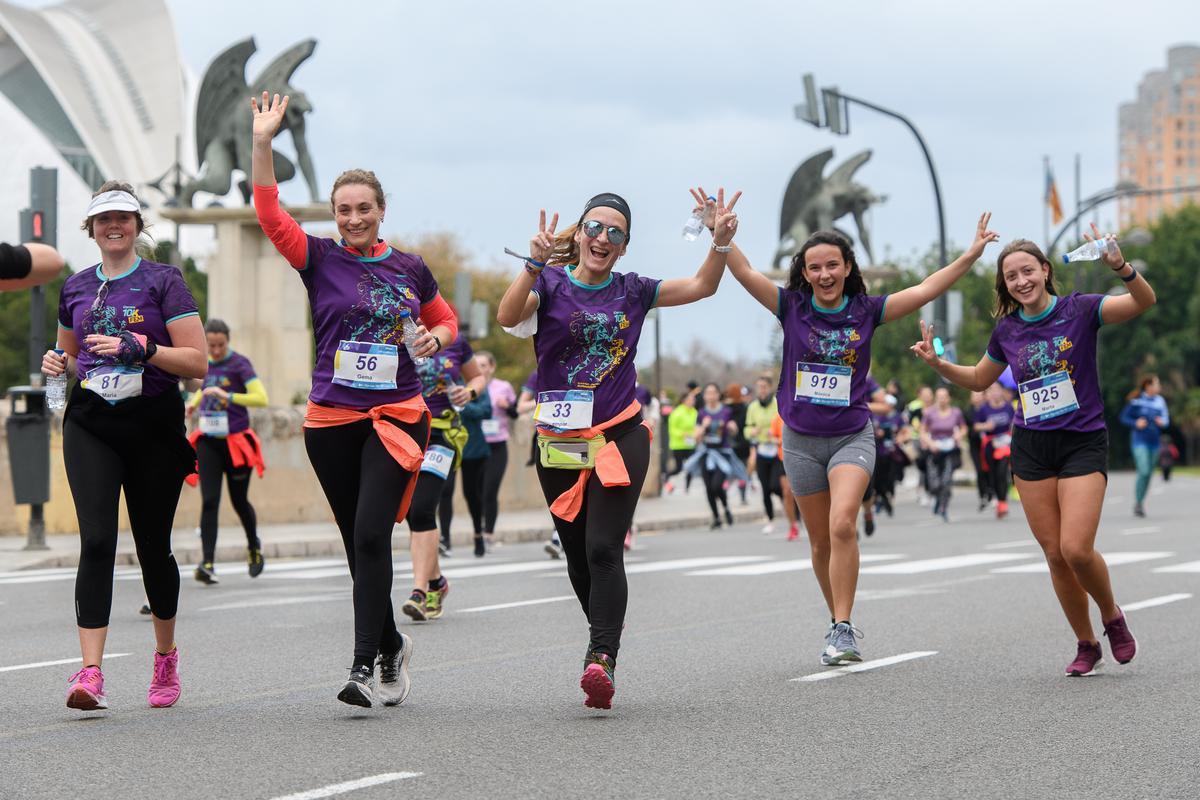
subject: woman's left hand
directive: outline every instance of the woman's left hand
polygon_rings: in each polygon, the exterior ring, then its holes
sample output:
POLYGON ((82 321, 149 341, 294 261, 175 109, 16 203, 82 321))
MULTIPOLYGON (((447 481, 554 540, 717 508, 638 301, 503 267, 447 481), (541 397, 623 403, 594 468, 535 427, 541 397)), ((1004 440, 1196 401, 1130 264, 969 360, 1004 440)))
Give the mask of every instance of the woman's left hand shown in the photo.
POLYGON ((418 325, 416 329, 417 334, 413 348, 413 354, 417 357, 432 357, 438 350, 438 343, 434 336, 422 325, 418 325))
POLYGON ((118 337, 95 334, 90 334, 84 338, 83 345, 86 350, 93 355, 106 358, 117 358, 118 353, 122 340, 118 337))
POLYGON ((1117 242, 1115 234, 1102 235, 1093 221, 1090 225, 1092 234, 1084 234, 1085 239, 1089 241, 1105 241, 1107 246, 1101 257, 1102 261, 1113 270, 1121 270, 1126 262, 1117 242))

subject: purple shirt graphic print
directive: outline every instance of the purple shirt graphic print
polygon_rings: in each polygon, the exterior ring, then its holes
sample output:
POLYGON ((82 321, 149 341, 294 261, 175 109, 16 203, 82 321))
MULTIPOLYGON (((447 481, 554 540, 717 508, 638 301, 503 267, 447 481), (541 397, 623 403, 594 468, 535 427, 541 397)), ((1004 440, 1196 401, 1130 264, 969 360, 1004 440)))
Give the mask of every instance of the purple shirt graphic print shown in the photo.
POLYGON ((408 399, 422 392, 422 384, 403 343, 400 310, 408 308, 414 320, 418 319, 421 305, 432 301, 439 291, 436 281, 421 257, 390 248, 378 257, 357 256, 330 239, 308 236, 308 263, 299 273, 308 293, 316 342, 316 354, 310 399, 318 403, 361 410, 408 399), (395 357, 395 388, 362 388, 335 381, 335 358, 364 355, 368 365, 381 365, 395 357), (339 347, 344 341, 360 343, 340 354, 339 347))
POLYGON ((778 316, 784 332, 783 365, 778 393, 778 408, 784 423, 799 434, 828 437, 841 436, 861 431, 870 420, 868 374, 871 362, 870 343, 876 329, 882 322, 888 296, 847 295, 838 309, 824 309, 815 305, 811 295, 780 288, 778 316), (798 393, 798 379, 806 382, 798 393))
POLYGON ((639 276, 635 273, 612 273, 604 283, 594 286, 584 284, 574 279, 570 268, 545 268, 532 288, 539 298, 537 313, 538 327, 534 337, 539 392, 585 390, 593 391, 592 425, 600 424, 616 416, 634 401, 636 380, 635 355, 640 334, 647 313, 656 301, 660 281, 639 276))
POLYGON ((472 359, 474 354, 468 342, 460 336, 444 349, 427 359, 423 365, 416 369, 422 384, 422 394, 431 413, 435 417, 450 409, 451 405, 447 391, 452 386, 462 384, 462 365, 472 359))
MULTIPOLYGON (((81 379, 97 368, 118 366, 120 362, 114 358, 98 357, 87 351, 84 339, 91 334, 115 336, 126 330, 147 336, 147 340, 161 346, 171 346, 167 325, 173 321, 198 314, 197 305, 179 270, 173 266, 144 260, 139 258, 130 269, 118 276, 106 279, 97 265, 74 274, 67 279, 60 294, 58 321, 60 326, 73 332, 80 347, 77 359, 77 373, 81 379)), ((141 396, 154 396, 170 391, 178 391, 178 377, 150 364, 143 364, 141 396)))
POLYGON ((1103 404, 1099 394, 1096 360, 1096 345, 1105 295, 1072 293, 1064 297, 1052 297, 1051 304, 1042 314, 1028 319, 1020 310, 999 320, 987 347, 987 356, 996 363, 1010 365, 1021 397, 1016 412, 1015 425, 1032 430, 1062 430, 1088 432, 1104 429, 1103 404), (1062 382, 1070 386, 1078 407, 1072 410, 1066 391, 1056 391, 1054 397, 1046 398, 1046 391, 1055 388, 1054 376, 1066 376, 1062 382), (1026 422, 1026 403, 1035 403, 1041 412, 1033 422, 1026 422))

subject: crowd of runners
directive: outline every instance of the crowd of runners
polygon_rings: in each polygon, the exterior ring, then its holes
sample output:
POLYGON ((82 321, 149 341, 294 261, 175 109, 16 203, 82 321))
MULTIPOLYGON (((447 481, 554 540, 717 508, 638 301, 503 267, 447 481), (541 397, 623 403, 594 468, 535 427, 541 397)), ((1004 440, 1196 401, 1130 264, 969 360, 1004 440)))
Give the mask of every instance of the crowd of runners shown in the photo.
MULTIPOLYGON (((334 181, 329 200, 339 239, 310 236, 280 207, 270 147, 289 98, 253 98, 253 204, 263 231, 307 290, 316 352, 303 430, 305 449, 343 540, 353 589, 346 631, 350 678, 338 681, 337 699, 357 706, 398 705, 408 696, 414 640, 397 625, 399 615, 420 623, 441 618, 451 591, 440 562, 459 555, 450 537, 454 492, 461 483, 473 531, 473 556, 486 557, 494 545, 501 487, 510 459, 533 462, 554 531, 546 552, 564 559, 588 629, 580 682, 588 707, 611 708, 628 594, 624 562, 650 463, 664 453, 664 493, 702 492, 715 530, 734 524, 730 503, 762 502, 766 533, 806 539, 829 619, 800 620, 822 665, 847 665, 863 659, 854 612, 860 537, 876 535, 879 517, 914 499, 943 520, 984 513, 1005 517, 1014 492, 1050 568, 1051 581, 1077 646, 1065 674, 1090 675, 1103 658, 1090 607, 1094 604, 1113 659, 1126 664, 1138 652, 1095 542, 1107 477, 1108 438, 1098 384, 1096 338, 1100 326, 1131 321, 1156 302, 1153 288, 1123 257, 1114 235, 1090 234, 1108 244, 1101 261, 1123 293, 1059 295, 1049 259, 1033 242, 1020 238, 1001 248, 996 260, 994 332, 976 364, 945 361, 926 325, 901 321, 949 290, 998 239, 984 213, 964 254, 916 284, 884 296, 869 294, 850 243, 837 232, 818 231, 799 247, 783 287, 756 270, 736 244, 738 194, 693 188, 694 207, 712 238, 692 277, 664 280, 614 269, 631 247, 632 209, 617 193, 598 193, 565 225, 542 209, 524 260, 495 311, 505 332, 531 340, 535 370, 519 389, 496 377, 496 358, 469 343, 421 255, 401 252, 380 238, 388 198, 373 172, 350 169, 334 181), (776 319, 783 332, 781 362, 749 385, 692 384, 655 399, 637 383, 635 355, 649 310, 704 301, 727 272, 776 319), (941 382, 907 399, 895 381, 878 382, 870 373, 872 336, 885 323, 913 326, 913 352, 941 382), (393 602, 393 529, 398 521, 410 532, 413 585, 397 610, 393 602), (525 417, 537 428, 529 453, 509 453, 515 422, 525 417), (954 476, 968 464, 977 478, 972 498, 954 507, 954 476), (955 407, 948 383, 971 391, 970 407, 955 407)), ((155 634, 149 704, 171 707, 181 694, 176 626, 180 579, 170 540, 182 485, 197 482, 203 499, 199 526, 203 555, 194 578, 214 585, 218 509, 224 485, 245 532, 248 574, 258 576, 266 567, 250 495, 254 477, 268 467, 248 409, 270 402, 250 357, 236 350, 237 332, 216 317, 203 321, 178 269, 137 256, 143 208, 130 185, 109 181, 86 209, 84 227, 99 249, 99 263, 68 277, 60 296, 57 344, 43 356, 44 374, 77 376, 63 418, 63 458, 79 522, 81 553, 74 597, 82 666, 70 679, 67 705, 84 710, 107 708, 101 661, 110 617, 120 495, 124 494, 155 634)), ((1138 473, 1135 514, 1143 515, 1150 474, 1169 452, 1160 438, 1170 419, 1156 377, 1143 375, 1120 419, 1129 427, 1138 473)), ((0 250, 3 288, 17 288, 58 273, 45 251, 4 245, 0 250)))

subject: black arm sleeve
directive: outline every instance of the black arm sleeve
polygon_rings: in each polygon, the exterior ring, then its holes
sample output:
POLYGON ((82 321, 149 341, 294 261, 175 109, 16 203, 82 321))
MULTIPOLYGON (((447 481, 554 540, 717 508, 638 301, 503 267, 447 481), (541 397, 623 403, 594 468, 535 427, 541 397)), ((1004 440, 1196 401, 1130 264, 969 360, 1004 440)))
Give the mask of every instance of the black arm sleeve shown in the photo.
POLYGON ((27 248, 21 244, 15 246, 0 242, 0 279, 21 279, 26 277, 30 274, 32 267, 32 258, 27 248))

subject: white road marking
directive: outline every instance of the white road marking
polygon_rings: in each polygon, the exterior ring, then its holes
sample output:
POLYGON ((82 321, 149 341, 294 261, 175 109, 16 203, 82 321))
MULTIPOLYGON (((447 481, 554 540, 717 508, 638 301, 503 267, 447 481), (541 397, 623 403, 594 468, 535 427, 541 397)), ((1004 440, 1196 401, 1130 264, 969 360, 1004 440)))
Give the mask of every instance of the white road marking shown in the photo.
POLYGON ((727 557, 698 557, 644 562, 626 568, 626 574, 638 574, 662 571, 690 569, 722 565, 743 564, 768 561, 770 556, 731 556, 727 557))
POLYGON ((557 602, 576 599, 574 594, 523 601, 489 605, 467 608, 458 610, 457 613, 475 613, 542 604, 557 602))
POLYGON ((280 606, 342 600, 350 598, 350 591, 331 594, 311 595, 292 597, 273 598, 227 603, 199 608, 200 612, 208 611, 229 610, 262 607, 280 606))
POLYGON ((1123 503, 1128 499, 1124 496, 1111 496, 1105 499, 1105 504, 1114 503, 1123 503))
POLYGON ((1004 549, 1022 547, 1036 546, 1037 542, 1031 538, 1021 540, 985 545, 985 549, 989 550, 1004 549))
POLYGON ((1135 535, 1155 533, 1160 532, 1161 527, 1157 526, 1146 526, 1144 527, 1126 528, 1121 531, 1123 535, 1135 535))
POLYGON ((1167 604, 1192 598, 1193 595, 1189 593, 1177 593, 1126 604, 1120 606, 1121 611, 1133 611, 1167 604))
MULTIPOLYGON (((794 559, 796 560, 772 561, 766 563, 750 564, 689 572, 688 576, 755 576, 810 569, 812 566, 811 559, 794 559)), ((903 555, 878 554, 864 554, 859 557, 862 562, 883 561, 905 558, 903 555)))
POLYGON ((1193 561, 1154 569, 1153 572, 1158 573, 1200 573, 1200 561, 1193 561))
POLYGON ((914 574, 988 564, 1030 558, 1028 554, 981 553, 944 557, 861 568, 860 574, 914 574))
POLYGON ((859 590, 855 593, 855 601, 863 601, 887 599, 894 599, 912 596, 940 594, 946 593, 944 589, 916 588, 903 589, 859 590))
MULTIPOLYGON (((71 664, 77 664, 81 662, 80 657, 77 656, 72 658, 10 666, 0 667, 0 673, 13 671, 71 664)), ((126 653, 109 653, 102 656, 105 660, 128 656, 132 654, 126 653)))
POLYGON ((423 773, 413 772, 396 772, 394 773, 386 773, 306 791, 273 798, 273 800, 319 800, 341 794, 383 784, 422 776, 423 773))
MULTIPOLYGON (((1115 552, 1103 553, 1104 559, 1109 567, 1135 563, 1174 556, 1173 552, 1144 552, 1130 551, 1128 552, 1115 552)), ((1050 570, 1044 560, 1039 562, 1010 567, 993 569, 991 572, 999 574, 1036 573, 1046 573, 1050 570)))
POLYGON ((898 655, 836 668, 791 679, 790 682, 812 682, 841 677, 849 674, 866 671, 907 661, 935 655, 938 651, 916 651, 898 655))

